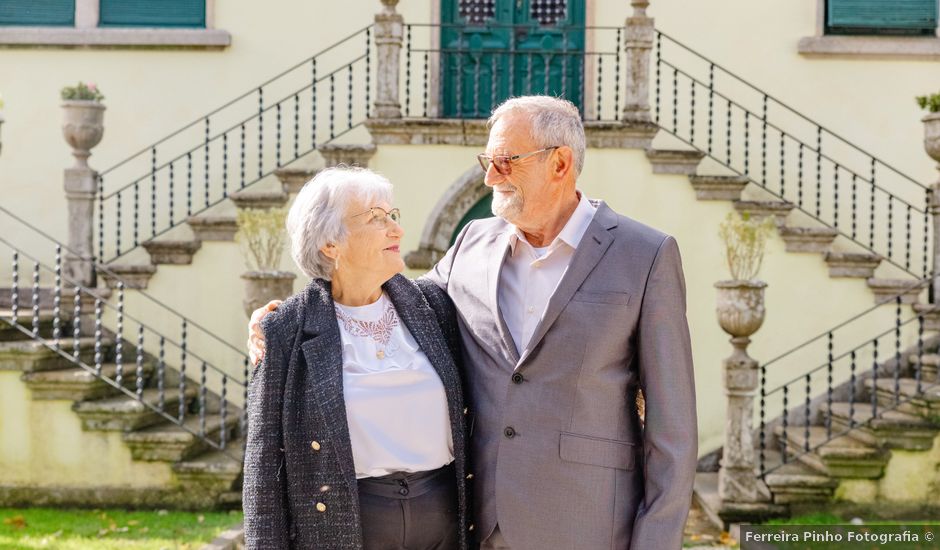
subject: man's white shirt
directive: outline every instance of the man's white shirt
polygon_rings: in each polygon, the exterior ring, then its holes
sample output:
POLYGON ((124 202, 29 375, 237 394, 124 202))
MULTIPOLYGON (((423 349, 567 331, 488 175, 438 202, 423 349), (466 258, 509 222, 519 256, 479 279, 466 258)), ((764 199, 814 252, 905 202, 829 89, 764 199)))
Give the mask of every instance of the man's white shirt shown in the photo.
POLYGON ((498 306, 520 355, 530 340, 543 315, 549 301, 567 269, 581 240, 596 212, 596 208, 590 203, 584 194, 578 191, 580 197, 578 205, 561 231, 548 247, 534 248, 516 226, 510 224, 510 249, 500 272, 498 291, 498 306))

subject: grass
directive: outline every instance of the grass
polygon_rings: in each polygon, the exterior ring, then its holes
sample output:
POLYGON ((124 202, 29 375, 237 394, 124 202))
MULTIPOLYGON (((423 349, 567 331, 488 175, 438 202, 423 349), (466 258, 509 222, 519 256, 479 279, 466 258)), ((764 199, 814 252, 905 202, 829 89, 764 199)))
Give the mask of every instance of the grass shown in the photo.
POLYGON ((95 510, 65 510, 41 508, 18 509, 0 508, 0 550, 30 550, 35 549, 78 550, 82 549, 113 550, 194 550, 209 542, 221 532, 242 520, 241 512, 202 512, 95 510))
MULTIPOLYGON (((776 519, 766 522, 765 525, 844 525, 850 523, 851 518, 845 519, 830 513, 824 512, 817 512, 785 519, 776 519)), ((864 525, 940 525, 939 521, 911 520, 864 520, 864 525)))

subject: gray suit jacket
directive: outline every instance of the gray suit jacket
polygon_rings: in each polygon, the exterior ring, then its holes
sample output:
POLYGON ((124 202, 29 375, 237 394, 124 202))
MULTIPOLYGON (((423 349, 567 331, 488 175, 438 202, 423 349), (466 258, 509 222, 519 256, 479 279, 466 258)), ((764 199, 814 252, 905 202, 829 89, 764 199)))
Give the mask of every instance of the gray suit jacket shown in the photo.
POLYGON ((457 308, 473 422, 470 445, 475 471, 476 535, 483 541, 497 524, 513 550, 615 549, 656 550, 680 548, 691 497, 697 454, 697 432, 690 337, 685 312, 685 287, 678 246, 673 238, 612 211, 601 203, 531 340, 520 355, 498 310, 497 285, 509 242, 508 223, 497 218, 474 221, 464 229, 446 255, 426 277, 447 291, 457 308), (645 429, 641 429, 634 398, 641 387, 646 399, 645 429))
MULTIPOLYGON (((248 401, 248 426, 243 493, 246 547, 250 549, 282 549, 353 550, 363 548, 357 484, 343 396, 341 339, 329 282, 316 278, 262 321, 268 349, 250 381, 248 401), (323 512, 316 509, 317 502, 325 505, 323 512)), ((453 355, 460 345, 455 341, 454 312, 444 293, 430 285, 420 286, 398 274, 383 285, 401 319, 428 358, 444 385, 453 439, 460 525, 468 526, 468 509, 465 419, 461 376, 453 355)), ((460 550, 467 550, 466 537, 461 535, 460 550)))

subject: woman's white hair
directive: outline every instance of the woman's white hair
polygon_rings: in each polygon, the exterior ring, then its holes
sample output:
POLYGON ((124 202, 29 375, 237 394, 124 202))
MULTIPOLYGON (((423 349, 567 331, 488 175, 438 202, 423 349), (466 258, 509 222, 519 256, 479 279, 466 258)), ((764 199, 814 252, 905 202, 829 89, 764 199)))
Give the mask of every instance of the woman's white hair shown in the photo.
POLYGON ((580 174, 584 163, 586 143, 584 129, 579 110, 572 102, 559 98, 542 95, 534 95, 510 98, 495 108, 487 123, 487 128, 492 128, 499 118, 510 113, 523 113, 530 120, 530 136, 539 148, 555 146, 567 146, 572 148, 576 174, 580 174))
POLYGON ((290 209, 286 222, 286 227, 291 243, 291 255, 296 264, 308 277, 331 280, 335 264, 334 260, 323 254, 320 249, 328 244, 338 244, 343 242, 347 236, 345 218, 350 201, 357 200, 369 207, 383 201, 392 203, 392 185, 385 177, 365 168, 339 166, 321 171, 303 186, 290 209))

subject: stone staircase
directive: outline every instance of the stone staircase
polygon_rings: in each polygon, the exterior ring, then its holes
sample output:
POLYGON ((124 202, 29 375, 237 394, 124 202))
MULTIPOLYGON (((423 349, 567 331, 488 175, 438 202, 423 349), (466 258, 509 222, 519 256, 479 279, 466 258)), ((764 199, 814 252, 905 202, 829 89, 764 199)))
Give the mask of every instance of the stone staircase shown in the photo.
MULTIPOLYGON (((202 243, 207 241, 232 242, 237 231, 237 210, 251 208, 263 209, 283 207, 298 193, 305 183, 315 176, 319 169, 282 168, 275 170, 276 184, 269 178, 242 190, 230 194, 226 200, 202 213, 187 218, 182 228, 178 228, 169 234, 140 244, 149 254, 149 263, 129 262, 124 256, 106 265, 113 275, 103 272, 102 276, 109 288, 116 289, 119 279, 125 282, 126 288, 142 290, 147 288, 150 279, 156 272, 158 265, 187 265, 192 263, 193 256, 200 250, 202 243)), ((340 165, 367 167, 369 159, 375 154, 375 145, 324 144, 317 149, 325 167, 340 165)))
MULTIPOLYGON (((54 505, 152 507, 195 509, 240 507, 243 445, 240 433, 241 410, 227 403, 223 411, 219 395, 201 389, 198 382, 188 379, 181 385, 180 373, 147 354, 138 358, 133 342, 122 343, 123 366, 114 363, 117 346, 116 335, 106 331, 95 337, 72 338, 68 329, 61 336, 57 352, 53 338, 53 310, 41 309, 37 325, 33 325, 33 309, 20 306, 16 324, 29 330, 39 328, 37 338, 13 326, 8 292, 6 304, 0 304, 0 378, 6 399, 14 404, 3 410, 12 415, 0 421, 6 432, 4 443, 15 436, 14 424, 37 421, 46 434, 32 434, 18 445, 30 448, 0 452, 0 465, 6 473, 0 477, 0 506, 54 505), (102 464, 84 463, 67 447, 52 458, 37 450, 45 444, 53 448, 59 439, 96 450, 91 459, 102 464), (47 484, 41 476, 55 477, 37 467, 31 479, 18 474, 39 464, 68 471, 67 479, 47 484), (80 366, 72 359, 76 341, 80 360, 93 368, 80 366), (65 406, 71 410, 72 420, 61 416, 65 406), (23 452, 35 454, 24 463, 20 461, 23 452), (101 359, 100 375, 95 372, 96 356, 101 359), (209 443, 224 443, 224 451, 209 443), (183 414, 182 428, 174 421, 183 414)), ((71 328, 73 317, 63 312, 59 326, 71 328)))
POLYGON ((876 277, 875 273, 884 259, 846 238, 842 237, 837 230, 815 221, 798 221, 790 214, 797 208, 794 204, 775 198, 744 176, 730 175, 704 175, 697 173, 706 155, 698 150, 672 149, 659 149, 650 147, 645 150, 655 174, 687 175, 698 199, 704 201, 731 201, 738 212, 759 219, 773 217, 778 234, 785 241, 787 253, 819 253, 828 267, 830 278, 855 278, 864 279, 874 298, 876 304, 891 301, 898 295, 902 295, 902 303, 909 304, 919 303, 920 291, 911 288, 917 281, 895 268, 896 276, 888 277, 876 277), (764 200, 747 200, 742 198, 747 189, 766 196, 764 200))

